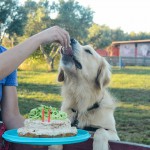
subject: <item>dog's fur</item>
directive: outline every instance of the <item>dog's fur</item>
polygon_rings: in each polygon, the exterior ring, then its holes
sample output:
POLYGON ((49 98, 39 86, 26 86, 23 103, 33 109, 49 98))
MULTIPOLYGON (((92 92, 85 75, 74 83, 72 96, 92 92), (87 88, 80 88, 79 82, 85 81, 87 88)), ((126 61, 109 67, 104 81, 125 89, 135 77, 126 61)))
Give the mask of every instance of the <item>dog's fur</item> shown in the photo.
POLYGON ((109 150, 108 140, 119 140, 115 126, 115 120, 113 115, 116 105, 115 99, 111 96, 107 90, 107 87, 110 81, 111 74, 109 65, 107 61, 102 57, 89 45, 85 46, 80 45, 76 40, 72 44, 72 55, 69 51, 65 54, 62 52, 60 63, 58 81, 63 82, 62 89, 62 93, 63 99, 61 110, 65 111, 68 115, 72 123, 75 119, 76 113, 72 109, 76 110, 78 113, 78 128, 83 128, 86 126, 90 126, 94 125, 100 127, 94 134, 93 150, 109 150), (88 107, 89 108, 94 105, 97 101, 100 105, 99 107, 88 111, 88 107))

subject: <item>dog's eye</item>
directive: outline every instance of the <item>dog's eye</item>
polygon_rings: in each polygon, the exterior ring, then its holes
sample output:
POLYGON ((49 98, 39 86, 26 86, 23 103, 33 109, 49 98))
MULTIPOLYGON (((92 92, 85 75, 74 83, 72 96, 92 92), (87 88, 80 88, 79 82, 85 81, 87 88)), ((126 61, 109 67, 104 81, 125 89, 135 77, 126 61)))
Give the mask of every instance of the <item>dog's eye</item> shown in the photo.
POLYGON ((87 49, 85 49, 85 52, 89 53, 89 54, 93 55, 91 51, 87 49))

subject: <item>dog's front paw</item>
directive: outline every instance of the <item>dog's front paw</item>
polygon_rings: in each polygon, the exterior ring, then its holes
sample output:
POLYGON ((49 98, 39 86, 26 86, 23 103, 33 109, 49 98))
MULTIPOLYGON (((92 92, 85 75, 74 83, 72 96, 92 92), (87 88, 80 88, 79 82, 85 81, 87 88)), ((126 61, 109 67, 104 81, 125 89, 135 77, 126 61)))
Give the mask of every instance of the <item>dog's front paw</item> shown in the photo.
POLYGON ((93 146, 93 150, 109 150, 108 141, 108 135, 106 130, 104 129, 99 129, 95 132, 94 137, 93 146))
POLYGON ((116 132, 115 131, 107 130, 102 128, 100 129, 99 129, 95 132, 94 137, 93 146, 93 150, 109 150, 109 145, 108 141, 111 140, 117 140, 115 141, 119 140, 119 138, 116 132))
POLYGON ((48 150, 63 150, 63 145, 54 145, 52 146, 48 146, 48 150))

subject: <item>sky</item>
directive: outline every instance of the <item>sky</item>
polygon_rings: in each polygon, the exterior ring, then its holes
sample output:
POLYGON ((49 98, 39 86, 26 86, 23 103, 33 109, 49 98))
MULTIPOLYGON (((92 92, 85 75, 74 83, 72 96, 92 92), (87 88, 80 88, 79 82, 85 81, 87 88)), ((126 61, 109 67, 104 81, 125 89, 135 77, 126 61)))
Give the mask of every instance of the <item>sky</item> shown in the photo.
MULTIPOLYGON (((119 28, 126 32, 130 33, 131 32, 137 32, 135 33, 142 32, 149 32, 150 34, 150 0, 75 0, 78 1, 82 6, 89 7, 95 12, 94 15, 93 21, 98 24, 100 25, 104 25, 104 24, 108 26, 112 29, 119 28)), ((37 1, 39 0, 34 0, 37 1)))
POLYGON ((133 31, 136 32, 150 32, 150 0, 78 0, 79 3, 85 6, 89 6, 94 12, 95 10, 94 18, 94 22, 100 24, 100 25, 103 24, 107 25, 111 28, 116 28, 120 27, 123 31, 128 32, 128 33, 133 31))

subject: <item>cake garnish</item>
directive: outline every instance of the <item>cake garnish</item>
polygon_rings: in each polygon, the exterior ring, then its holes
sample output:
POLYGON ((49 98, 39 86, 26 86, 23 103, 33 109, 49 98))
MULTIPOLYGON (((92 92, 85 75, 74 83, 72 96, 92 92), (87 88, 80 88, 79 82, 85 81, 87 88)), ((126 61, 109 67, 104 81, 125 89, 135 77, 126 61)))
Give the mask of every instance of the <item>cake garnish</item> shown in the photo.
POLYGON ((50 120, 48 119, 55 120, 63 120, 67 119, 67 114, 64 112, 58 110, 57 108, 50 106, 48 106, 42 105, 38 107, 33 109, 29 112, 28 118, 30 119, 37 120, 44 120, 42 121, 46 120, 50 120), (44 112, 44 117, 43 115, 44 112))

